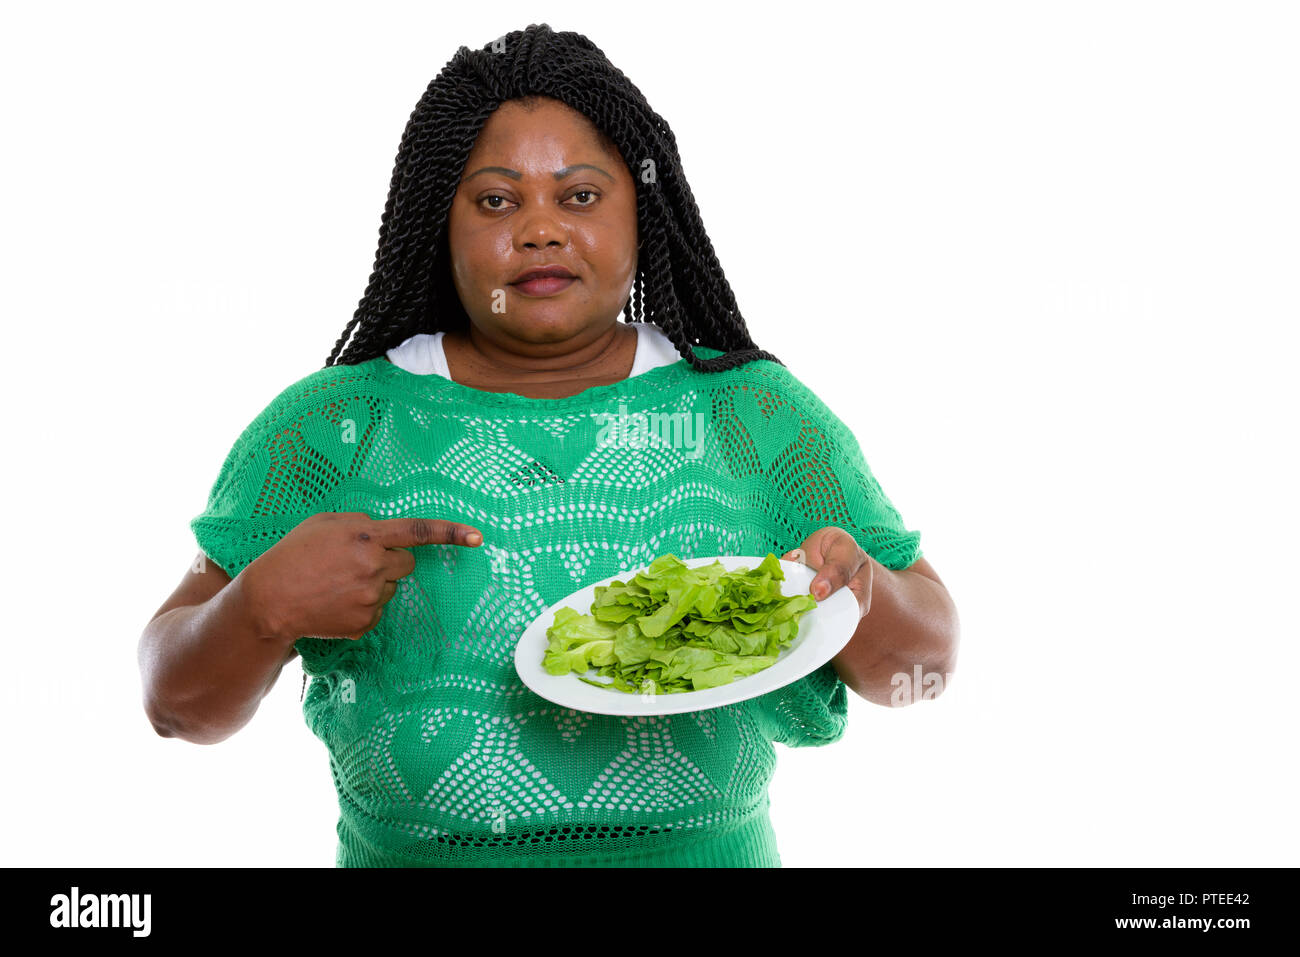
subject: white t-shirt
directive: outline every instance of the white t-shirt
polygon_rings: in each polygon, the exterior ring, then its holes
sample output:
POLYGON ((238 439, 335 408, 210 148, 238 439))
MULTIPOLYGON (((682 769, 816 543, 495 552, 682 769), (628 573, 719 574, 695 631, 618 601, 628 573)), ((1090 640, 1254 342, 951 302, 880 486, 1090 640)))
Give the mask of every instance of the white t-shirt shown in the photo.
MULTIPOLYGON (((444 332, 416 334, 392 349, 387 350, 386 355, 393 364, 406 371, 422 375, 435 374, 451 380, 442 342, 444 332)), ((642 322, 626 323, 637 330, 637 342, 634 361, 629 378, 654 368, 675 363, 682 358, 669 338, 654 324, 642 322)))

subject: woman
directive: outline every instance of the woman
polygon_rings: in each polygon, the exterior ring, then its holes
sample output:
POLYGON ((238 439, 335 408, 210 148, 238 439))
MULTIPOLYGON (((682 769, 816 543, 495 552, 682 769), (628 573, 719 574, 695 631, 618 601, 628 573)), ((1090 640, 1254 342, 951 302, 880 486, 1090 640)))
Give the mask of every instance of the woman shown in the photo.
POLYGON ((310 681, 303 714, 328 751, 339 802, 338 865, 779 866, 767 807, 776 741, 793 747, 831 743, 843 735, 848 691, 887 705, 898 675, 950 673, 957 644, 956 615, 946 591, 871 474, 850 430, 750 336, 702 225, 668 126, 588 39, 537 25, 510 35, 476 52, 463 47, 427 89, 402 137, 370 286, 323 368, 288 387, 240 434, 193 528, 203 553, 141 639, 146 709, 158 733, 211 744, 243 727, 288 660, 299 653, 310 681), (512 667, 518 636, 545 608, 586 584, 645 566, 657 556, 763 555, 772 550, 817 567, 814 598, 848 587, 858 599, 861 624, 845 649, 818 671, 775 692, 726 707, 670 716, 610 717, 561 708, 527 690, 512 667))

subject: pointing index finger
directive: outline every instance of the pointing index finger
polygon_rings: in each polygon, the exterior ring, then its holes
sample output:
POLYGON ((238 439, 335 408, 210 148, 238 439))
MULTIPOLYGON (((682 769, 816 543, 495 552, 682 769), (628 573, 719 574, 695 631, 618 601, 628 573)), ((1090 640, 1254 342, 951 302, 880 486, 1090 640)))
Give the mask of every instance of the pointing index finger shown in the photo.
POLYGON ((472 526, 443 519, 428 519, 416 517, 405 517, 372 521, 367 534, 387 548, 402 548, 431 544, 451 544, 470 547, 482 544, 482 534, 472 526))

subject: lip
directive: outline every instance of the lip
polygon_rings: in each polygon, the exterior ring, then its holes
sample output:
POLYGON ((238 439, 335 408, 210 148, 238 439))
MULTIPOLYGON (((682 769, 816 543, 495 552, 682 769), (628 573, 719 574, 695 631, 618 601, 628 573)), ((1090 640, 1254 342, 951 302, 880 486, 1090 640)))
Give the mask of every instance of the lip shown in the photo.
POLYGON ((562 291, 577 281, 575 277, 549 276, 535 276, 535 277, 511 284, 514 289, 529 297, 544 297, 553 295, 562 291))
POLYGON ((517 284, 537 278, 546 277, 566 278, 570 279, 577 278, 568 269, 558 264, 549 264, 532 267, 528 267, 511 280, 511 284, 517 284))

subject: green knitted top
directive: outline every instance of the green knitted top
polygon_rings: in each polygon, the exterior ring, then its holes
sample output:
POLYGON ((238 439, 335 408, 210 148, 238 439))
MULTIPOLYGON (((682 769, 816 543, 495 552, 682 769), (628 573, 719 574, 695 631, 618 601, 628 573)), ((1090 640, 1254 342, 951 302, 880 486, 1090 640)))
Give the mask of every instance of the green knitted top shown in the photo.
MULTIPOLYGON (((891 569, 906 568, 920 556, 918 533, 909 531, 869 470, 853 433, 783 365, 761 359, 724 372, 702 373, 684 359, 565 398, 543 399, 478 390, 437 375, 416 375, 382 358, 317 370, 282 391, 238 436, 192 529, 203 552, 233 577, 312 513, 357 511, 377 519, 413 516, 463 521, 484 531, 481 547, 415 546, 416 570, 401 580, 377 627, 357 641, 303 637, 295 643, 310 683, 302 707, 308 727, 326 746, 339 805, 337 866, 780 866, 768 810, 768 785, 776 764, 773 742, 793 747, 832 744, 845 732, 848 691, 830 664, 779 690, 735 705, 669 716, 607 717, 556 706, 525 688, 513 668, 513 650, 524 629, 546 608, 587 584, 644 567, 658 556, 781 555, 824 526, 844 527, 875 558, 891 569)), ((696 346, 703 359, 721 352, 696 346)))

